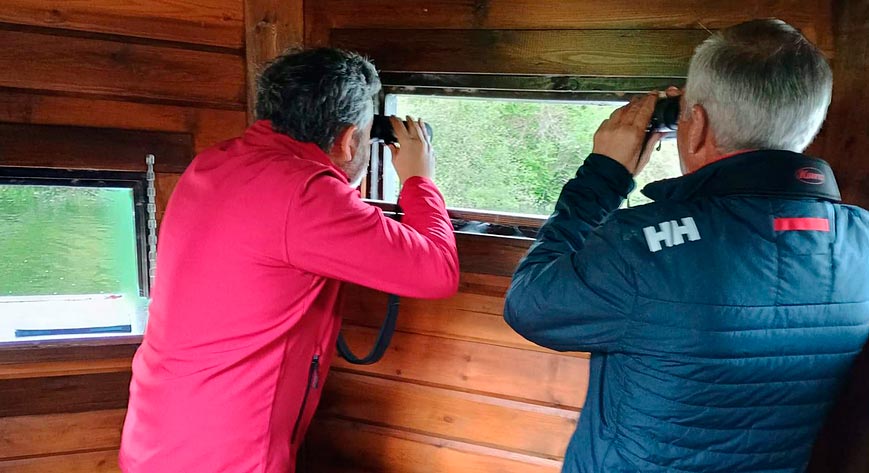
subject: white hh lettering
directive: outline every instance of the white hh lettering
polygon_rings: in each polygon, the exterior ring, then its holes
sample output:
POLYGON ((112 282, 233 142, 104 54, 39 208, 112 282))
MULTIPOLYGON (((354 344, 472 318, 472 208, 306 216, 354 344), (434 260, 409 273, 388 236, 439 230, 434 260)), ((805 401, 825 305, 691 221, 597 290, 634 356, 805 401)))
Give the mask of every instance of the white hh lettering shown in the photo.
POLYGON ((662 222, 657 226, 650 226, 643 229, 644 234, 650 251, 654 253, 663 250, 662 244, 668 248, 685 243, 686 236, 689 241, 699 241, 701 237, 696 223, 692 217, 681 218, 681 224, 674 220, 662 222))

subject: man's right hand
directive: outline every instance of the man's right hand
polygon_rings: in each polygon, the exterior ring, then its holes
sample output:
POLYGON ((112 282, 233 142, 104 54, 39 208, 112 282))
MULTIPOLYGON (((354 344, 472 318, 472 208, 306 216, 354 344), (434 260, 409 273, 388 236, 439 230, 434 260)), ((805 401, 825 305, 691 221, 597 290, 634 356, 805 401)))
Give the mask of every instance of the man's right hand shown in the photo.
POLYGON ((393 115, 390 119, 400 146, 389 145, 393 157, 392 162, 402 186, 408 178, 418 176, 433 179, 435 172, 435 162, 434 153, 429 138, 425 132, 424 122, 420 118, 417 122, 408 116, 406 122, 401 121, 393 115))

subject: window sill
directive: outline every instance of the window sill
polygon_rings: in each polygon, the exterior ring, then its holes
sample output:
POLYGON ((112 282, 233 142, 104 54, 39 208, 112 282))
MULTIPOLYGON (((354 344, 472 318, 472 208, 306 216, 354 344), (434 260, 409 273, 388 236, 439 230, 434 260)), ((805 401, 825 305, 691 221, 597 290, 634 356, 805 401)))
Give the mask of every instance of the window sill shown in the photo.
MULTIPOLYGON (((546 221, 546 217, 532 215, 482 211, 467 209, 454 209, 448 208, 447 212, 451 219, 455 233, 521 240, 533 240, 536 236, 539 229, 546 221)), ((366 199, 367 203, 379 208, 393 218, 400 214, 398 206, 393 203, 383 201, 366 199)))
POLYGON ((108 360, 131 360, 142 341, 142 335, 52 340, 3 342, 0 346, 0 370, 6 365, 14 365, 34 363, 89 362, 98 362, 108 360))

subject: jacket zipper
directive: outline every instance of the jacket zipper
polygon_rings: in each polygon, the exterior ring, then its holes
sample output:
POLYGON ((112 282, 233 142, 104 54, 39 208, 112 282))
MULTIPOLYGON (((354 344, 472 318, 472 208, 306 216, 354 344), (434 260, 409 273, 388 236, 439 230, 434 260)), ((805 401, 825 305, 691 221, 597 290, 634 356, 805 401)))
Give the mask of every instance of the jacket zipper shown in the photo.
POLYGON ((308 375, 305 393, 302 402, 292 433, 291 444, 295 444, 306 408, 311 390, 319 388, 319 369, 320 355, 314 355, 311 362, 308 375))

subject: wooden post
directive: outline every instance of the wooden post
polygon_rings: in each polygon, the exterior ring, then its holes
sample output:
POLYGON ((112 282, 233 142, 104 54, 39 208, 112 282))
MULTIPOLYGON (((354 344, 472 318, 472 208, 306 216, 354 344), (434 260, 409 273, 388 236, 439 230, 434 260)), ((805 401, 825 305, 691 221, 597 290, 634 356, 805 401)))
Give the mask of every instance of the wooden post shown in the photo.
POLYGON ((304 43, 304 0, 245 0, 245 35, 247 75, 247 99, 248 121, 252 123, 256 96, 256 78, 259 71, 262 66, 285 50, 292 47, 302 47, 304 43))
POLYGON ((835 13, 834 27, 836 52, 833 61, 834 87, 832 104, 825 125, 824 150, 823 157, 830 161, 837 175, 845 202, 869 207, 869 167, 865 158, 869 152, 869 101, 869 91, 866 87, 866 78, 869 74, 869 0, 838 0, 834 3, 835 13))

